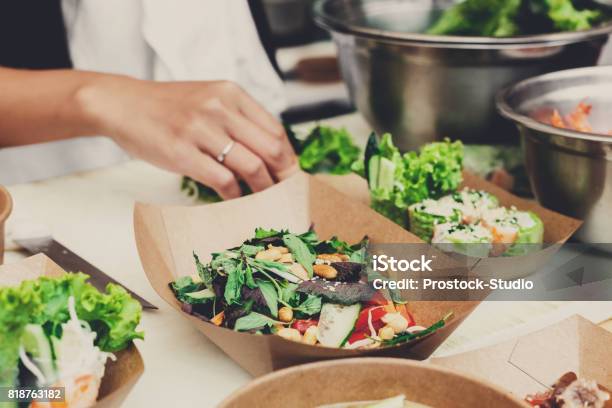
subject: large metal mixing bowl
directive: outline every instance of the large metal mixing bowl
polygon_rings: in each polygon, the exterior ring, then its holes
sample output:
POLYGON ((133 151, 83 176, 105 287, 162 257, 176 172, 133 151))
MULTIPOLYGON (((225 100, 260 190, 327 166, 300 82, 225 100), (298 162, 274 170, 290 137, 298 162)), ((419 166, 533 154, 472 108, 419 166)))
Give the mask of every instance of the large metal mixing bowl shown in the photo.
POLYGON ((331 32, 337 46, 342 73, 354 103, 377 132, 392 131, 400 148, 404 150, 419 148, 422 144, 444 137, 459 138, 469 142, 485 142, 492 143, 516 141, 516 131, 495 112, 494 97, 498 90, 516 81, 544 73, 563 69, 595 65, 612 29, 610 24, 586 31, 505 38, 450 36, 435 36, 422 34, 452 1, 426 0, 319 0, 315 5, 315 21, 331 32))
POLYGON ((540 76, 519 83, 499 93, 497 103, 501 114, 515 122, 519 128, 528 174, 537 199, 544 206, 583 220, 584 224, 576 236, 583 241, 590 243, 612 243, 612 137, 606 134, 612 130, 612 66, 569 70, 540 76), (585 133, 556 128, 539 122, 533 118, 549 113, 552 108, 558 109, 562 114, 568 114, 582 101, 593 105, 589 120, 593 128, 603 134, 585 133))

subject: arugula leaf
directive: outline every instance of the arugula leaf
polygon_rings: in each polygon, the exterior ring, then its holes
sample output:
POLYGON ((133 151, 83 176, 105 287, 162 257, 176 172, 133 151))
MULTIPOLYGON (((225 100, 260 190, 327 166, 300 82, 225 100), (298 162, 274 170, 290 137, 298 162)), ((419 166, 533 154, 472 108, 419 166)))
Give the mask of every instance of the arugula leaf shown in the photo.
POLYGON ((262 280, 257 280, 256 283, 257 286, 260 290, 266 302, 272 316, 277 318, 278 314, 278 295, 277 291, 275 287, 271 282, 262 280))
POLYGON ((282 324, 282 323, 262 314, 255 312, 251 312, 245 316, 241 317, 237 319, 234 325, 234 330, 239 331, 247 331, 262 328, 268 326, 272 326, 276 324, 282 324))
POLYGON ((253 289, 258 286, 257 285, 254 279, 252 269, 249 263, 246 260, 242 262, 245 266, 245 282, 248 287, 252 289, 253 289))
POLYGON ((296 291, 298 287, 298 284, 294 283, 286 282, 281 289, 280 298, 283 302, 288 303, 290 303, 295 296, 296 295, 296 291))
POLYGON ((268 238, 282 235, 283 231, 279 231, 272 229, 268 230, 261 228, 257 227, 255 231, 255 238, 260 239, 268 238))
POLYGON ((297 307, 293 308, 293 310, 310 316, 318 313, 321 311, 322 303, 322 299, 318 296, 312 295, 308 295, 306 299, 297 307))
POLYGON ((297 236, 293 234, 287 234, 283 236, 283 241, 286 246, 292 254, 297 262, 304 267, 307 272, 309 277, 313 277, 313 265, 316 259, 316 257, 311 251, 307 245, 297 236))

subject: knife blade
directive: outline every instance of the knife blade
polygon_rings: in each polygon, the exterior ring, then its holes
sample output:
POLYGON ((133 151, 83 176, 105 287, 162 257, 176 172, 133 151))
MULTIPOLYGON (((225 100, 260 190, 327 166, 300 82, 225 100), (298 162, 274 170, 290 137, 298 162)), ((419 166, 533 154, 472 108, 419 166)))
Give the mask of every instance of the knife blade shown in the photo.
POLYGON ((73 252, 69 249, 49 236, 44 237, 12 239, 14 242, 32 255, 42 253, 46 255, 66 271, 73 272, 82 272, 88 274, 90 278, 89 282, 100 291, 105 291, 106 287, 108 283, 113 283, 123 287, 133 297, 146 309, 158 309, 157 307, 129 289, 125 286, 73 252))

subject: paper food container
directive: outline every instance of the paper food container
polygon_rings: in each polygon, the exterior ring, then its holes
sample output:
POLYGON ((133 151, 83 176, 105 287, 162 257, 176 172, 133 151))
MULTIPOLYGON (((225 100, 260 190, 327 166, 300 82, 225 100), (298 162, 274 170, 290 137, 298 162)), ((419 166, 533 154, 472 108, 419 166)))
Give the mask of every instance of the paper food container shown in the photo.
POLYGON ((521 337, 492 346, 451 356, 431 359, 431 363, 488 380, 510 391, 519 398, 538 392, 544 391, 565 373, 571 371, 575 372, 579 378, 595 381, 610 390, 612 386, 612 333, 579 316, 574 316, 555 324, 521 337))
MULTIPOLYGON (((191 207, 136 204, 134 216, 136 241, 143 267, 152 286, 163 299, 180 312, 181 307, 168 285, 178 277, 196 273, 192 255, 194 251, 205 261, 210 260, 210 254, 238 245, 252 236, 256 227, 286 229, 297 232, 306 231, 312 223, 320 238, 329 238, 334 235, 350 243, 359 242, 366 234, 372 242, 414 243, 419 242, 418 238, 360 203, 350 199, 333 188, 303 173, 300 173, 262 192, 226 202, 191 207)), ((408 307, 419 325, 428 326, 438 321, 452 310, 454 317, 444 328, 427 337, 393 347, 370 350, 349 350, 312 346, 286 340, 278 336, 243 333, 216 326, 181 311, 180 313, 220 348, 252 375, 258 376, 277 369, 318 360, 376 355, 421 359, 427 358, 476 306, 478 302, 447 301, 439 302, 411 302, 408 307)))
POLYGON ((456 408, 490 407, 503 408, 528 407, 525 403, 511 395, 506 391, 489 383, 445 369, 413 361, 388 358, 357 358, 336 361, 320 362, 283 370, 267 375, 252 382, 221 403, 219 408, 239 408, 243 407, 262 408, 311 408, 321 405, 345 402, 378 400, 403 394, 408 400, 433 407, 456 408))
MULTIPOLYGON (((115 353, 116 361, 108 361, 105 368, 105 374, 102 379, 97 402, 93 408, 114 408, 120 406, 130 391, 144 371, 144 366, 142 358, 137 348, 133 345, 120 352, 115 353)), ((59 276, 65 273, 64 270, 43 254, 38 254, 18 262, 5 265, 0 267, 0 286, 17 286, 21 281, 35 279, 41 276, 59 276)))
POLYGON ((5 236, 4 238, 5 230, 5 224, 6 220, 10 214, 12 209, 12 200, 10 195, 8 191, 4 187, 0 185, 0 264, 4 263, 3 262, 4 250, 4 244, 5 236))
MULTIPOLYGON (((582 221, 558 213, 540 206, 536 201, 524 199, 514 195, 498 186, 468 172, 464 171, 463 176, 464 180, 460 188, 467 187, 473 189, 486 191, 496 196, 499 200, 501 206, 509 207, 513 206, 522 211, 532 211, 540 217, 544 225, 544 248, 524 256, 486 258, 471 263, 478 265, 470 272, 475 276, 486 276, 503 277, 507 279, 516 279, 526 277, 546 264, 558 250, 578 229, 581 225, 582 221)), ((344 194, 369 206, 370 200, 367 181, 363 178, 355 174, 343 175, 345 176, 325 175, 314 176, 319 180, 333 187, 344 194)))

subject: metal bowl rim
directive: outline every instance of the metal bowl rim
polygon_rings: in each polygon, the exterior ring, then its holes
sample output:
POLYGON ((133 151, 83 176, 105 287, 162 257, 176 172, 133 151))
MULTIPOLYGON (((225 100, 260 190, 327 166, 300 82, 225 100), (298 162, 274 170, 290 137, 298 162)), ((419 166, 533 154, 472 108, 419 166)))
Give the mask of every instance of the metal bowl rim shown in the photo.
POLYGON ((528 116, 518 112, 508 103, 508 98, 519 89, 528 87, 538 82, 568 78, 572 78, 581 75, 595 72, 596 74, 608 73, 612 79, 612 66, 595 66, 558 71, 537 76, 520 81, 504 88, 497 93, 496 98, 496 105, 497 109, 501 115, 525 126, 531 129, 546 133, 565 137, 609 144, 612 144, 612 136, 597 133, 585 132, 580 132, 568 129, 558 128, 538 121, 528 116))
POLYGON ((523 36, 504 37, 466 36, 435 35, 419 33, 407 33, 357 26, 344 22, 330 15, 324 11, 324 5, 339 0, 317 0, 313 6, 315 22, 324 29, 335 32, 344 33, 377 40, 390 42, 413 43, 428 46, 452 46, 452 48, 481 48, 492 49, 521 46, 540 46, 545 45, 554 46, 585 41, 600 36, 604 36, 612 33, 612 20, 588 30, 551 33, 523 36))

